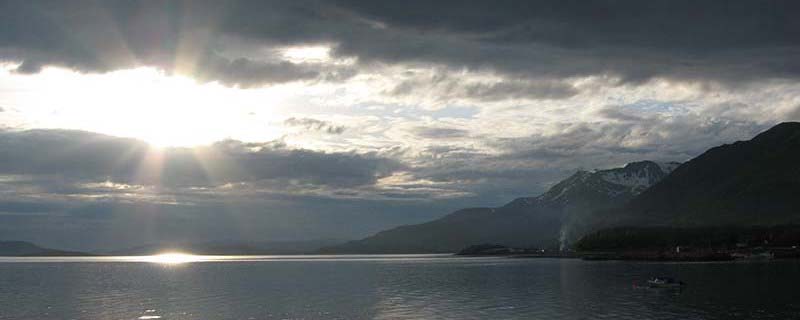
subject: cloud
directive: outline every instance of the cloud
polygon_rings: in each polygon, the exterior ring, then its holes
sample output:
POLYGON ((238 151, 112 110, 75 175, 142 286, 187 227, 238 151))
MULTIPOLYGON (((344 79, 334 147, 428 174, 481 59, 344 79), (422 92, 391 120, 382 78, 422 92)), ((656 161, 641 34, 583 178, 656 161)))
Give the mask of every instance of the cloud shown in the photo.
POLYGON ((622 122, 569 123, 557 125, 550 134, 507 139, 503 139, 497 143, 505 151, 497 157, 506 161, 514 161, 524 159, 535 159, 542 162, 554 162, 565 168, 591 168, 615 166, 636 160, 685 161, 703 152, 711 147, 739 140, 748 140, 760 132, 769 128, 770 124, 743 120, 701 118, 694 115, 685 115, 664 119, 657 116, 644 117, 632 122, 628 121, 622 122))
POLYGON ((565 99, 578 94, 578 90, 568 83, 553 81, 507 80, 483 81, 471 79, 465 75, 456 75, 445 73, 439 73, 432 76, 416 76, 398 83, 386 93, 392 96, 430 96, 433 100, 444 101, 463 99, 469 99, 484 102, 498 101, 512 99, 529 99, 533 100, 550 99, 565 99))
POLYGON ((800 105, 798 105, 798 106, 794 108, 794 110, 788 113, 786 117, 787 120, 791 120, 800 121, 800 105))
POLYGON ((288 126, 304 128, 306 130, 317 131, 329 134, 333 134, 335 135, 342 134, 346 130, 345 126, 334 125, 327 121, 320 120, 309 118, 298 118, 292 117, 285 120, 284 124, 288 126))
POLYGON ((355 40, 342 42, 340 51, 367 59, 398 62, 403 61, 431 62, 473 69, 490 68, 511 74, 528 76, 561 77, 603 74, 617 76, 626 81, 640 82, 657 76, 686 79, 707 79, 725 82, 751 81, 767 77, 798 78, 798 63, 792 58, 798 51, 800 24, 788 13, 797 9, 797 3, 790 1, 749 2, 745 1, 696 3, 691 1, 598 1, 590 3, 566 3, 559 1, 508 1, 501 3, 443 1, 434 3, 415 1, 392 4, 370 4, 358 1, 342 1, 343 5, 363 16, 383 23, 391 36, 375 39, 368 45, 355 40))
POLYGON ((319 76, 319 72, 310 68, 300 65, 287 62, 275 63, 269 63, 257 61, 245 58, 238 58, 233 60, 229 60, 218 56, 212 56, 203 61, 204 68, 194 75, 199 79, 212 81, 216 80, 226 84, 243 87, 258 86, 273 83, 277 83, 313 79, 319 76))
POLYGON ((637 122, 645 120, 645 119, 629 112, 625 112, 622 107, 616 106, 608 106, 598 110, 597 114, 601 116, 610 120, 613 120, 627 122, 637 122))
MULTIPOLYGON (((262 39, 244 43, 232 39, 246 37, 244 33, 230 34, 219 26, 230 23, 225 19, 237 19, 228 15, 247 8, 239 7, 245 3, 223 5, 210 2, 184 3, 169 1, 154 3, 134 3, 123 1, 96 2, 80 1, 69 3, 36 3, 21 1, 5 1, 0 6, 0 59, 20 63, 15 71, 19 73, 38 73, 44 66, 60 66, 84 72, 105 72, 142 66, 156 67, 171 73, 187 75, 201 81, 218 81, 229 86, 250 87, 297 81, 345 79, 355 74, 352 70, 342 67, 312 63, 294 63, 281 59, 274 51, 250 52, 271 39, 262 39)), ((276 1, 274 9, 277 13, 291 9, 276 1)), ((269 22, 260 27, 274 27, 269 22)), ((253 19, 247 23, 258 23, 253 19)))
POLYGON ((292 148, 279 141, 256 143, 228 140, 201 147, 154 149, 142 141, 81 131, 40 129, 23 131, 0 130, 0 232, 4 237, 34 241, 66 248, 85 249, 114 249, 157 241, 181 240, 186 241, 242 240, 249 241, 296 239, 362 237, 375 230, 410 221, 423 221, 444 210, 441 203, 423 206, 428 195, 418 190, 401 191, 410 196, 393 199, 390 190, 381 185, 382 180, 407 168, 399 161, 373 153, 327 152, 292 148))
POLYGON ((176 186, 215 186, 248 182, 270 181, 277 183, 315 186, 352 187, 373 184, 379 179, 403 167, 399 162, 369 154, 347 153, 333 153, 289 148, 278 142, 249 143, 233 140, 222 141, 209 146, 191 148, 169 148, 162 150, 153 149, 147 144, 137 140, 120 138, 78 131, 60 130, 31 130, 27 131, 0 131, 0 174, 11 175, 58 176, 55 180, 64 179, 79 181, 109 181, 126 184, 176 186))
POLYGON ((330 81, 343 81, 357 74, 352 68, 332 66, 327 66, 311 63, 294 63, 285 61, 275 62, 268 62, 245 58, 229 59, 215 54, 211 54, 199 63, 202 67, 190 74, 200 81, 218 81, 226 85, 246 88, 263 86, 278 83, 297 81, 325 80, 330 81))
MULTIPOLYGON (((598 1, 590 3, 565 3, 561 1, 506 1, 489 5, 479 1, 407 1, 390 4, 371 4, 360 1, 281 1, 185 2, 170 1, 148 2, 109 1, 100 3, 87 1, 46 3, 23 1, 4 1, 0 10, 0 58, 21 62, 17 72, 35 73, 44 66, 55 65, 87 72, 102 72, 145 65, 194 76, 205 81, 218 81, 231 85, 254 86, 291 81, 326 80, 339 81, 375 63, 440 65, 450 69, 474 71, 490 70, 515 78, 537 81, 608 74, 625 82, 639 83, 657 77, 738 84, 766 78, 797 79, 800 74, 800 62, 796 59, 800 44, 800 24, 791 13, 798 11, 797 2, 780 0, 711 2, 675 1, 598 1), (274 48, 319 44, 330 45, 332 59, 357 58, 358 68, 337 68, 335 63, 294 64, 272 54, 274 48)), ((521 95, 526 85, 530 88, 528 95, 555 99, 573 94, 569 88, 558 84, 532 85, 521 83, 480 85, 469 90, 488 99, 509 94, 521 95)))
POLYGON ((469 132, 466 130, 454 128, 428 127, 416 127, 413 133, 420 137, 432 139, 444 139, 463 138, 468 136, 469 132))

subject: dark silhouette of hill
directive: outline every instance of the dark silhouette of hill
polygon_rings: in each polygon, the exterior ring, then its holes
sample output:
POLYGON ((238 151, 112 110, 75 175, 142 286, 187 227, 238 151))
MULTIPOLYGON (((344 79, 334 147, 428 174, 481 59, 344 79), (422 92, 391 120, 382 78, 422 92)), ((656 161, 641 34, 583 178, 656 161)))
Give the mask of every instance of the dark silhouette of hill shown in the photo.
POLYGON ((796 224, 800 222, 800 123, 790 122, 777 125, 748 141, 742 141, 713 148, 682 165, 665 178, 633 199, 625 206, 610 214, 613 218, 598 224, 606 226, 674 226, 679 227, 745 225, 771 225, 796 224))
POLYGON ((90 256, 90 254, 81 252, 60 250, 40 247, 32 243, 23 241, 0 241, 0 256, 90 256))

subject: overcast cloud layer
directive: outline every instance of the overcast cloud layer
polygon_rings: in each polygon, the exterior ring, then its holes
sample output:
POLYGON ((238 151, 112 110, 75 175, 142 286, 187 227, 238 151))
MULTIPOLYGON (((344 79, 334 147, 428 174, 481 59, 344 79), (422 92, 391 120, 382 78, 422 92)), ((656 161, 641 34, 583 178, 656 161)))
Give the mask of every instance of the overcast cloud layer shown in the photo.
POLYGON ((280 62, 256 49, 267 46, 324 43, 334 45, 334 55, 357 57, 361 63, 438 63, 452 68, 489 69, 525 78, 550 78, 604 74, 618 77, 623 81, 643 81, 658 76, 683 79, 705 79, 735 83, 772 78, 796 79, 800 73, 800 63, 797 59, 800 25, 796 17, 800 4, 790 1, 591 1, 504 1, 498 4, 485 1, 404 1, 390 2, 364 1, 273 1, 191 2, 69 1, 65 2, 3 1, 0 40, 4 58, 21 61, 18 72, 37 72, 45 65, 59 65, 93 73, 143 65, 151 65, 233 85, 255 85, 289 81, 345 77, 352 72, 328 66, 280 62))
POLYGON ((0 239, 24 239, 67 248, 107 249, 167 240, 270 240, 359 237, 393 225, 424 221, 460 207, 500 205, 518 196, 535 195, 576 170, 613 167, 640 160, 685 161, 712 146, 747 139, 781 121, 800 119, 800 2, 791 1, 298 1, 0 1, 0 239), (152 147, 151 143, 166 135, 186 144, 152 147))

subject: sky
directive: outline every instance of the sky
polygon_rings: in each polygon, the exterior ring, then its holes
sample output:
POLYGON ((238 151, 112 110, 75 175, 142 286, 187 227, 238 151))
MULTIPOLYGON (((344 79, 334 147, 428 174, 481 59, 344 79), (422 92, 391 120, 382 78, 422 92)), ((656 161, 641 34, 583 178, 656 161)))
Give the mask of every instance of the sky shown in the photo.
POLYGON ((685 161, 714 146, 746 139, 780 122, 800 119, 800 3, 794 1, 636 1, 632 0, 566 1, 42 1, 0 1, 0 239, 26 240, 66 249, 107 250, 167 241, 272 241, 359 238, 392 226, 427 221, 463 207, 497 206, 521 196, 534 196, 576 171, 609 168, 640 160, 685 161))

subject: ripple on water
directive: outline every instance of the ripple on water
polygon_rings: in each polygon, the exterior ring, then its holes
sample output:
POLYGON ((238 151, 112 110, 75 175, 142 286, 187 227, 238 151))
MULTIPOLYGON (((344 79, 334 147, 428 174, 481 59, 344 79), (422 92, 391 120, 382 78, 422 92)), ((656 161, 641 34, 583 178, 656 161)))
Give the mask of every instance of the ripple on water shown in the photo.
POLYGON ((794 319, 800 314, 800 304, 794 300, 794 284, 800 280, 800 263, 793 261, 776 262, 757 266, 742 264, 673 264, 614 262, 589 262, 576 260, 483 258, 471 259, 414 256, 401 258, 357 258, 249 259, 221 262, 188 263, 170 267, 149 263, 83 261, 79 262, 34 262, 0 263, 0 319, 281 319, 406 319, 439 318, 479 319, 492 318, 515 319, 794 319), (653 275, 672 275, 690 284, 682 291, 637 289, 630 284, 646 280, 653 275))

